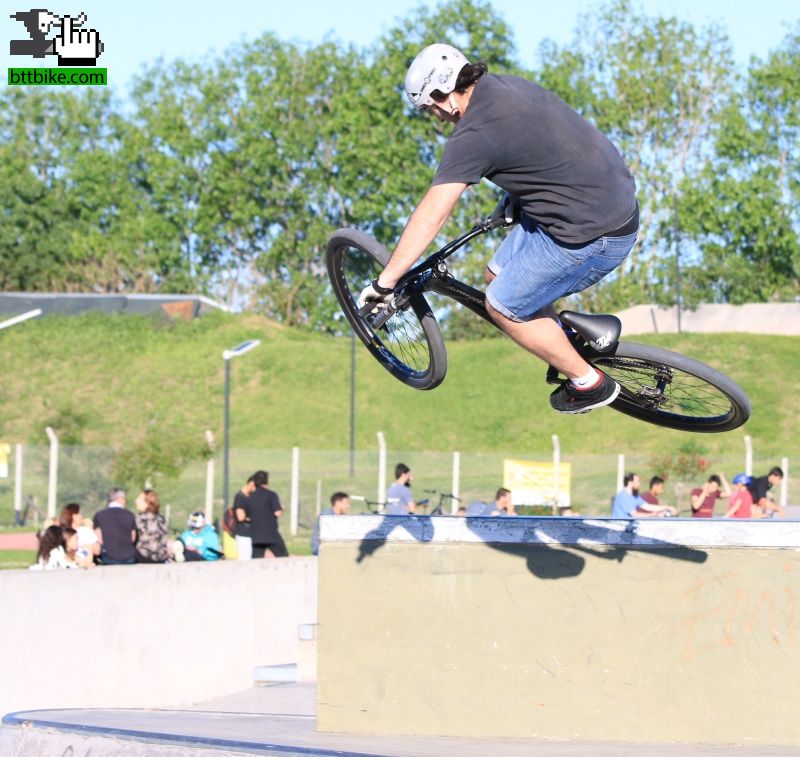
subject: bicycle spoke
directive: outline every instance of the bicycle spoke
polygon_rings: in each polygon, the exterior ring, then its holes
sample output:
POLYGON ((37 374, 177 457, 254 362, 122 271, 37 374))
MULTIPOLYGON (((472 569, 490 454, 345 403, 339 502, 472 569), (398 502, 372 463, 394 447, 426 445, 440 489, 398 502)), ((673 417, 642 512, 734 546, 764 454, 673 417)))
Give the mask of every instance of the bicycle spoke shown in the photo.
MULTIPOLYGON (((414 372, 423 373, 430 367, 430 351, 426 337, 416 314, 412 308, 397 310, 381 328, 373 331, 375 339, 400 362, 414 372)), ((343 256, 342 267, 351 299, 356 310, 359 295, 363 288, 376 278, 382 269, 371 256, 356 248, 348 248, 343 256)))
POLYGON ((731 403, 727 396, 714 386, 700 378, 675 368, 670 368, 665 374, 663 366, 655 364, 649 364, 641 360, 629 360, 625 358, 613 357, 598 361, 605 371, 622 386, 622 396, 628 401, 644 405, 650 405, 659 412, 693 418, 723 417, 731 412, 731 403), (659 389, 659 384, 663 384, 663 390, 659 389))

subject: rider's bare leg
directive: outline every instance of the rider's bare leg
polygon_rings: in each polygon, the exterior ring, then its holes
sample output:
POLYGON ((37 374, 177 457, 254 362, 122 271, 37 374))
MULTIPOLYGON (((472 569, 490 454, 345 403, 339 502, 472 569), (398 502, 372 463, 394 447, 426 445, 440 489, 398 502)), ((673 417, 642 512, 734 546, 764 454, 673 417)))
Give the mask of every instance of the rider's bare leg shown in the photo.
MULTIPOLYGON (((556 368, 569 378, 578 378, 590 371, 590 366, 573 348, 556 318, 554 309, 550 306, 542 310, 533 320, 524 322, 513 321, 492 307, 487 300, 486 308, 493 321, 514 341, 525 349, 556 368)), ((494 274, 487 269, 485 278, 488 283, 494 278, 494 274)))

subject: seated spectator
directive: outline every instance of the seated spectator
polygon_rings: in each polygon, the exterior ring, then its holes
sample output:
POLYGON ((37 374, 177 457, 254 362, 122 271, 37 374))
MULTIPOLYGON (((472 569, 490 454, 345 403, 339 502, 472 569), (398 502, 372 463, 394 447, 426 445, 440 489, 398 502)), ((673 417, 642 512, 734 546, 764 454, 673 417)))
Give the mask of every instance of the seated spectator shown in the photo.
POLYGON ((516 516, 516 512, 512 500, 512 494, 509 489, 502 487, 496 491, 495 500, 491 503, 479 500, 471 501, 466 509, 465 515, 470 517, 493 516, 516 516))
POLYGON ((64 540, 66 559, 70 567, 78 567, 76 557, 78 547, 77 534, 76 530, 71 528, 63 528, 62 533, 64 540))
POLYGON ((482 517, 499 515, 499 511, 495 509, 493 504, 480 500, 474 500, 469 503, 465 510, 465 515, 469 517, 482 517))
POLYGON ((69 503, 61 510, 60 523, 63 529, 71 528, 76 530, 78 546, 75 555, 75 561, 80 567, 87 568, 93 567, 95 563, 95 558, 99 557, 101 550, 99 539, 91 526, 91 522, 87 522, 83 515, 79 503, 69 503))
MULTIPOLYGON (((218 534, 211 525, 207 524, 204 514, 198 510, 189 515, 188 524, 188 529, 181 533, 178 541, 184 545, 183 558, 187 561, 214 561, 219 559, 222 555, 220 540, 218 534)), ((183 561, 178 558, 178 551, 176 543, 176 561, 183 561)))
POLYGON ((516 516, 516 512, 512 500, 512 493, 508 488, 501 487, 496 492, 494 504, 492 508, 493 512, 490 514, 497 514, 501 516, 516 516))
MULTIPOLYGON (((344 492, 336 492, 330 497, 331 506, 322 511, 321 515, 348 515, 350 506, 350 498, 348 494, 344 492)), ((318 555, 320 543, 320 522, 318 517, 315 522, 311 537, 311 547, 312 555, 318 555)))
POLYGON ((464 506, 459 506, 456 515, 460 517, 465 517, 467 514, 467 508, 464 506))
POLYGON ((775 486, 781 483, 783 479, 783 470, 779 467, 773 467, 766 476, 752 478, 750 483, 747 487, 751 495, 754 505, 759 511, 757 517, 782 517, 784 513, 783 508, 773 500, 767 496, 769 491, 775 486))
POLYGON ((134 515, 126 509, 126 495, 123 489, 114 487, 109 491, 107 507, 96 514, 93 520, 96 534, 101 544, 100 562, 106 565, 135 564, 136 560, 136 524, 134 515))
POLYGON ((45 570, 64 569, 76 566, 67 560, 66 545, 62 528, 56 525, 51 525, 46 528, 39 538, 39 548, 37 554, 37 562, 28 569, 35 570, 45 570))
POLYGON ((136 552, 136 560, 140 563, 165 563, 168 558, 167 535, 167 527, 165 519, 160 513, 160 501, 156 492, 150 489, 145 489, 138 496, 135 501, 137 512, 135 519, 137 533, 136 552))
POLYGON ((640 495, 644 503, 638 506, 634 514, 637 517, 653 517, 676 516, 678 512, 676 508, 666 505, 661 505, 659 498, 663 493, 665 488, 664 479, 658 476, 653 476, 650 481, 649 490, 640 495))
POLYGON ((416 509, 416 504, 411 493, 411 487, 413 480, 413 473, 404 463, 398 463, 395 469, 395 481, 388 489, 386 494, 387 498, 386 515, 407 515, 415 513, 416 509))
POLYGON ((724 517, 745 518, 749 518, 754 517, 752 508, 753 502, 752 497, 747 487, 752 481, 751 477, 741 473, 734 477, 733 482, 734 490, 730 498, 729 508, 724 517))
POLYGON ((731 491, 730 486, 722 472, 718 474, 710 476, 707 482, 703 484, 701 488, 696 488, 691 491, 691 498, 692 516, 696 517, 709 518, 713 517, 715 504, 718 499, 730 497, 731 491))
POLYGON ((623 487, 614 497, 612 503, 612 509, 611 518, 635 518, 637 509, 646 503, 639 495, 640 480, 638 475, 634 473, 628 473, 624 475, 623 483, 623 487))

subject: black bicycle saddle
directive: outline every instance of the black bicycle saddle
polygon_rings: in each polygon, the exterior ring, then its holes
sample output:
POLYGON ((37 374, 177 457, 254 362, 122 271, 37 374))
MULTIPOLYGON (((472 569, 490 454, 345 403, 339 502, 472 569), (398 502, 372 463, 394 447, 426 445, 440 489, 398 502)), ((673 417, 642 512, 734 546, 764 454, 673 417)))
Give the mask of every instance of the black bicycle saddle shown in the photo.
POLYGON ((562 322, 583 337, 595 351, 602 353, 613 351, 619 340, 621 333, 621 321, 615 315, 595 315, 579 313, 572 311, 563 311, 558 315, 562 322))

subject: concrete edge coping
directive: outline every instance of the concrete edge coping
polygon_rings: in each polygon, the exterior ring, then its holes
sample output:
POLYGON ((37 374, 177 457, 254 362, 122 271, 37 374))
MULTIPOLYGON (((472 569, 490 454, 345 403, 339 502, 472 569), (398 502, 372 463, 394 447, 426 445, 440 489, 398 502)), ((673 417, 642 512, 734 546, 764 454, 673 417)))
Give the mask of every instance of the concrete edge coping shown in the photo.
POLYGON ((407 542, 517 544, 564 546, 659 548, 703 547, 800 549, 800 521, 770 520, 665 518, 631 519, 560 517, 515 517, 393 516, 373 515, 343 516, 327 515, 320 518, 320 537, 322 542, 407 542))

